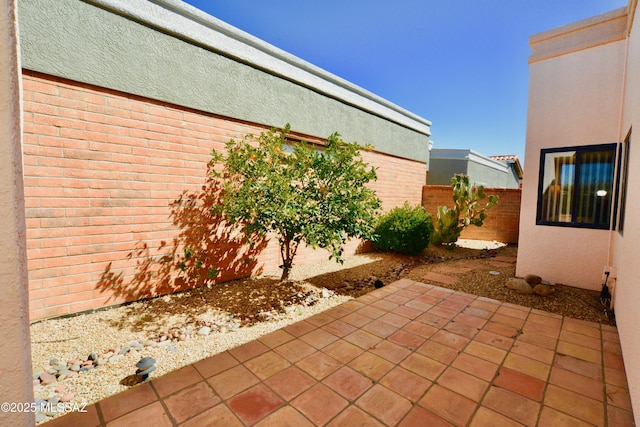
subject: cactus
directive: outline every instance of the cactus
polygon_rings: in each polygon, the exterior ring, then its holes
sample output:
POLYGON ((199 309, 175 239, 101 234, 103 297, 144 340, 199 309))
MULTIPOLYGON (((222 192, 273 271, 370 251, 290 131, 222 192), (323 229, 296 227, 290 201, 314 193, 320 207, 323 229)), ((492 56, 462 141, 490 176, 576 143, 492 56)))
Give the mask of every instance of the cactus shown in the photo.
POLYGON ((454 205, 452 209, 445 206, 439 206, 437 213, 437 229, 432 240, 435 245, 444 245, 453 249, 463 229, 470 225, 482 226, 487 216, 487 211, 497 204, 499 198, 495 195, 487 195, 484 191, 484 186, 471 187, 469 177, 463 174, 455 174, 451 181, 451 185, 453 190, 453 199, 454 205), (488 201, 482 208, 480 202, 488 197, 488 201))

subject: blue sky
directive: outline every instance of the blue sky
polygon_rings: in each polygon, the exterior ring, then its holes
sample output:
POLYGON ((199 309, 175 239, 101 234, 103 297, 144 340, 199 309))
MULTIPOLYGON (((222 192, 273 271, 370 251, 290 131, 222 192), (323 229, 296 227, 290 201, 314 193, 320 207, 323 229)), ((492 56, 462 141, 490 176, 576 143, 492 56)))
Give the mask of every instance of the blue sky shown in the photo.
POLYGON ((603 13, 626 5, 626 0, 328 0, 319 1, 299 0, 242 0, 222 1, 186 0, 192 5, 242 30, 364 88, 432 122, 432 138, 437 148, 470 148, 486 155, 516 154, 524 160, 528 87, 528 40, 531 35, 603 13))

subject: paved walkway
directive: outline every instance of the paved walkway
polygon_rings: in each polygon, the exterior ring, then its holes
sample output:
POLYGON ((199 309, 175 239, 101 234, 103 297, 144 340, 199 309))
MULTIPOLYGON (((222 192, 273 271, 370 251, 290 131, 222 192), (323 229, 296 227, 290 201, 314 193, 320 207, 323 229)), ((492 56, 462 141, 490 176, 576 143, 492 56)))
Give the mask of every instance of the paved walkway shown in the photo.
POLYGON ((616 327, 585 322, 404 279, 366 295, 241 346, 199 362, 91 405, 87 414, 73 413, 49 422, 46 426, 236 426, 465 426, 634 426, 633 417, 616 327))

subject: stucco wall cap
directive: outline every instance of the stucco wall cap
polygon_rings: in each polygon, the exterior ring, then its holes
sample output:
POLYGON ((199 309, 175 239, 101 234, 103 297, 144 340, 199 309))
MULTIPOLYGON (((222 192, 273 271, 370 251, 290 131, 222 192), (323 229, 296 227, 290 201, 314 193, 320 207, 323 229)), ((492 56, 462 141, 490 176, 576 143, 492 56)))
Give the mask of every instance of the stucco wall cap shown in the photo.
POLYGON ((156 0, 152 2, 147 0, 88 0, 88 2, 185 40, 192 42, 263 70, 310 88, 324 94, 372 113, 429 136, 431 122, 392 103, 362 88, 263 41, 179 0, 156 0))
POLYGON ((628 10, 627 27, 627 37, 630 33, 635 19, 635 13, 637 9, 638 1, 639 0, 629 0, 628 7, 627 5, 628 10))
POLYGON ((430 155, 431 160, 467 160, 479 164, 504 172, 508 171, 509 167, 503 162, 496 160, 470 149, 432 149, 430 155))
POLYGON ((531 48, 531 54, 529 60, 529 64, 585 49, 621 40, 626 37, 627 27, 628 7, 624 7, 587 19, 533 35, 529 39, 529 44, 531 48))
POLYGON ((530 44, 571 32, 584 29, 608 21, 614 20, 624 16, 627 14, 627 7, 622 7, 593 17, 592 17, 556 28, 532 35, 529 39, 530 44))

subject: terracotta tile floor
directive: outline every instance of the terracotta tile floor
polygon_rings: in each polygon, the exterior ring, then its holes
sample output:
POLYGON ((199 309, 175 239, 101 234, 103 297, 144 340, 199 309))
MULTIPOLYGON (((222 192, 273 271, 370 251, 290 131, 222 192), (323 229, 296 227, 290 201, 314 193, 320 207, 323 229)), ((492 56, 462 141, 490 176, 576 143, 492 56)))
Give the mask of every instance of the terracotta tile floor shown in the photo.
POLYGON ((46 423, 47 427, 66 426, 297 426, 634 426, 633 415, 616 328, 577 320, 403 279, 376 291, 244 345, 199 362, 94 404, 85 414, 73 413, 46 423))

